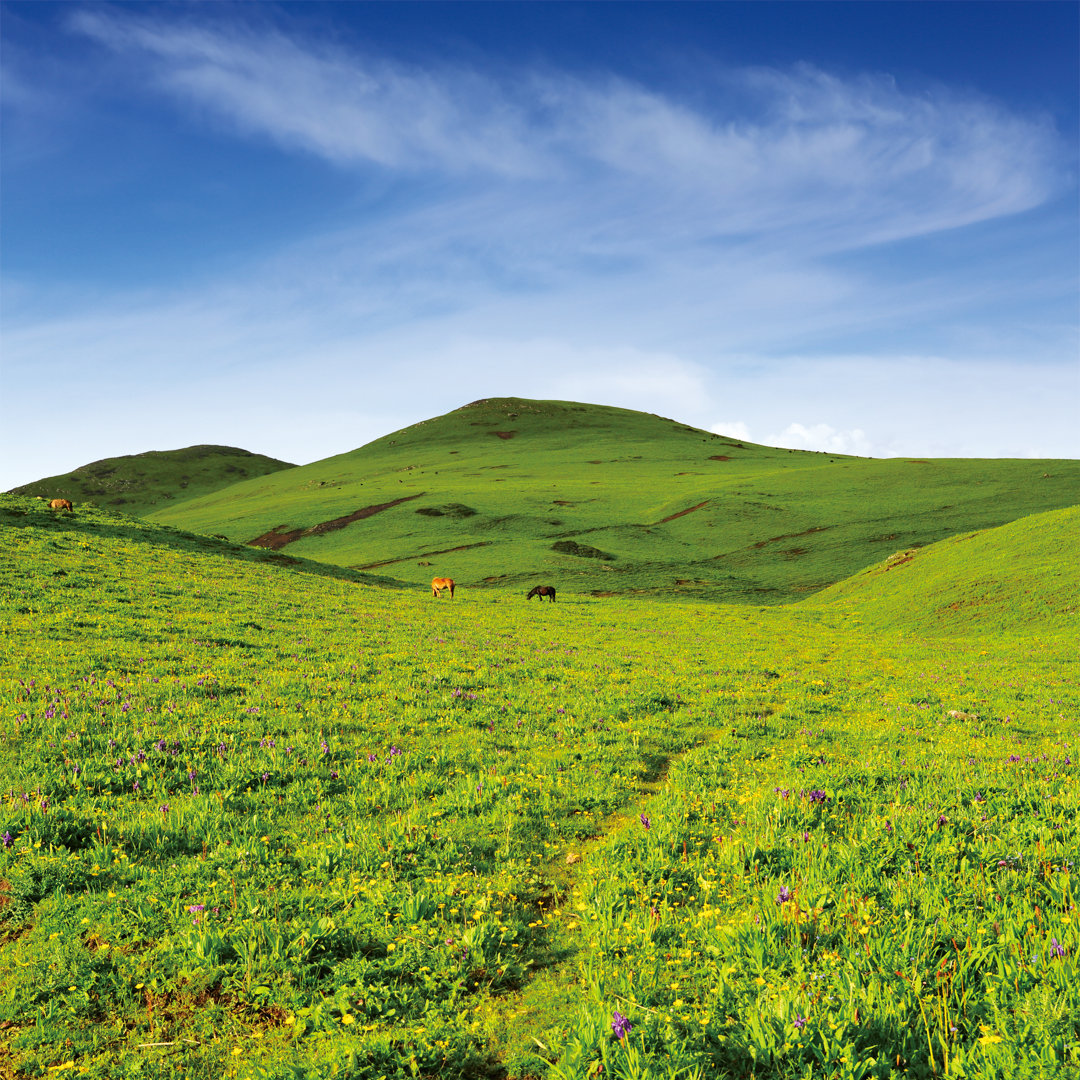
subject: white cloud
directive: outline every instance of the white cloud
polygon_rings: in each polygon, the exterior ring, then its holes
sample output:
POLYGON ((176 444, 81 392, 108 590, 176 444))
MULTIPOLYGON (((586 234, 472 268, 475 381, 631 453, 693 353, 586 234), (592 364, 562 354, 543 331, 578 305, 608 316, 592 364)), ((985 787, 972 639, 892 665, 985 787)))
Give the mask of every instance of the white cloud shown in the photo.
POLYGON ((811 450, 839 454, 862 456, 872 456, 873 450, 863 431, 857 428, 847 431, 840 431, 825 423, 806 425, 797 422, 791 424, 780 433, 766 438, 766 444, 785 448, 811 450))
POLYGON ((745 423, 739 421, 737 422, 719 422, 710 426, 709 430, 716 434, 739 440, 752 441, 748 427, 745 423))

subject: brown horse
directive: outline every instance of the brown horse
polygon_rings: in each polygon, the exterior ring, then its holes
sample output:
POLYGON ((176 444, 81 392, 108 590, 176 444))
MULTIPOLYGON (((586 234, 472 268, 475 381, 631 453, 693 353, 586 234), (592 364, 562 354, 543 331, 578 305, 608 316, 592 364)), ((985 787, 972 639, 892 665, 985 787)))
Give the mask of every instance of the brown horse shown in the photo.
POLYGON ((442 590, 449 590, 450 598, 453 599, 455 586, 453 579, 447 578, 437 578, 432 579, 432 587, 433 597, 440 597, 442 590))
POLYGON ((49 508, 55 510, 62 510, 73 511, 73 506, 70 500, 62 498, 54 498, 49 504, 49 508))
POLYGON ((545 597, 549 598, 551 602, 555 602, 556 596, 556 591, 552 586, 536 586, 527 594, 527 600, 535 596, 539 597, 541 600, 545 597))

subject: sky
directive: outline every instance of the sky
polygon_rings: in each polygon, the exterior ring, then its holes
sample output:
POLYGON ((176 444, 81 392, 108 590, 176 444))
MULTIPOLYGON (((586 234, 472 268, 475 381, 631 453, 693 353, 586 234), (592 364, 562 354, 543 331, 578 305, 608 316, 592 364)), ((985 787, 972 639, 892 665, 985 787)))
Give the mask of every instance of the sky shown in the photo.
POLYGON ((110 456, 217 442, 301 464, 353 449, 388 432, 487 396, 554 398, 635 408, 762 444, 885 457, 1080 457, 1080 238, 1077 177, 1080 5, 1069 2, 958 2, 320 3, 0 3, 3 126, 0 144, 0 491, 110 456))

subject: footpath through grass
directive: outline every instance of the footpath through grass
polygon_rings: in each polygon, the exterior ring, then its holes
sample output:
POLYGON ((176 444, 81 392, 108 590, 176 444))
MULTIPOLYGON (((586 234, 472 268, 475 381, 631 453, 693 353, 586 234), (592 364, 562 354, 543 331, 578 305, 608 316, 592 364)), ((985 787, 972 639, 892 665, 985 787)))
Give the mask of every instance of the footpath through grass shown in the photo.
POLYGON ((151 529, 129 535, 51 517, 23 499, 6 502, 42 520, 4 528, 0 550, 0 1074, 171 1077, 804 1077, 1055 1076, 1080 1067, 1080 991, 1074 862, 1080 849, 1075 638, 1058 624, 919 639, 863 624, 845 608, 757 609, 568 596, 529 607, 521 593, 462 593, 452 602, 169 545, 151 529))

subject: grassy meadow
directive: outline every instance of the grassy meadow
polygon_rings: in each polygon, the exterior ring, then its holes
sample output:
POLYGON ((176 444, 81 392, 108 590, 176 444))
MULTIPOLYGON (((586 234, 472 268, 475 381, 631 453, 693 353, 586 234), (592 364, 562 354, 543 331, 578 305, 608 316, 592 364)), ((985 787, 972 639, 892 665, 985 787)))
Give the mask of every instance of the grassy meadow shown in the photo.
POLYGON ((420 585, 447 571, 474 590, 528 587, 542 574, 579 593, 668 596, 761 605, 794 602, 885 559, 892 553, 1078 502, 1080 461, 866 459, 745 444, 648 413, 569 402, 492 397, 406 428, 345 454, 251 480, 153 511, 150 519, 197 532, 223 534, 239 544, 256 541, 293 555, 385 574, 420 585))
POLYGON ((561 579, 557 603, 525 603, 530 577, 433 600, 429 589, 211 540, 88 507, 55 515, 34 499, 0 496, 0 1076, 456 1078, 843 1078, 1072 1076, 1080 1069, 1080 924, 1074 866, 1080 846, 1075 508, 914 550, 890 540, 872 568, 797 605, 721 605, 680 597, 598 596, 561 579))

